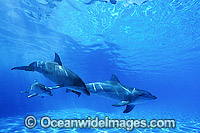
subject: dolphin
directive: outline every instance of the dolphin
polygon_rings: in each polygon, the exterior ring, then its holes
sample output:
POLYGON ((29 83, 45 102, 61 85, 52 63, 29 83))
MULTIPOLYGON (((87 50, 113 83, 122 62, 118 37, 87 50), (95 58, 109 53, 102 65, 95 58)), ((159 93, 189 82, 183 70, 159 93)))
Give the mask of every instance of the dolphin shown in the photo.
POLYGON ((76 74, 67 68, 63 66, 59 56, 56 52, 54 61, 37 61, 33 62, 27 66, 23 66, 17 67, 12 68, 11 70, 19 70, 32 71, 36 71, 42 74, 47 78, 57 84, 58 84, 59 87, 68 87, 68 89, 70 89, 76 92, 81 92, 87 95, 91 95, 90 94, 85 85, 85 84, 81 78, 76 74))
POLYGON ((114 100, 118 101, 118 103, 111 105, 116 107, 125 106, 126 104, 126 108, 123 113, 127 113, 131 111, 135 106, 135 105, 146 102, 150 100, 153 100, 157 98, 158 97, 154 96, 150 93, 144 90, 141 90, 126 86, 126 85, 121 84, 117 77, 113 74, 112 74, 111 78, 109 81, 99 82, 90 83, 86 84, 86 86, 90 93, 93 94, 104 97, 113 99, 114 100))
POLYGON ((50 90, 53 89, 59 88, 57 87, 59 86, 53 87, 47 87, 39 83, 35 80, 34 83, 33 83, 28 91, 21 91, 21 93, 26 93, 31 94, 27 97, 32 98, 30 97, 41 96, 43 99, 44 97, 45 96, 53 96, 50 90))
POLYGON ((110 2, 112 4, 116 4, 117 1, 115 0, 91 0, 88 2, 84 4, 90 5, 93 4, 98 1, 108 3, 106 2, 110 2))

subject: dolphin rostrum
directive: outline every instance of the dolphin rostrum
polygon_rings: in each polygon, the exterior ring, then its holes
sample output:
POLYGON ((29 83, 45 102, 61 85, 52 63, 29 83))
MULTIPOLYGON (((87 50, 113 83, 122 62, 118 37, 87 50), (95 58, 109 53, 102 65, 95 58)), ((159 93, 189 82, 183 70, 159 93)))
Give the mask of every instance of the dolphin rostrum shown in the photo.
POLYGON ((67 68, 63 66, 61 61, 60 58, 57 53, 55 53, 55 57, 54 61, 36 61, 31 63, 30 65, 26 66, 15 67, 10 70, 19 70, 32 71, 36 71, 44 75, 44 76, 60 86, 61 87, 67 87, 67 88, 72 90, 76 92, 82 92, 87 95, 91 95, 90 94, 85 85, 82 79, 76 74, 67 68))

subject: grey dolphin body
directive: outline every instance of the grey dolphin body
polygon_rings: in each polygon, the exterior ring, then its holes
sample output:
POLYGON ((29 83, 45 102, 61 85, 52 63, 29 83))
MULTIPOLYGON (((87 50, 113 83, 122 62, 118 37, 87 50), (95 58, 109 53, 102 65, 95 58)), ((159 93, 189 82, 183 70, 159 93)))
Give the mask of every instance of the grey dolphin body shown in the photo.
POLYGON ((43 98, 45 96, 53 96, 50 90, 54 88, 50 87, 47 87, 39 83, 38 83, 35 79, 34 84, 33 83, 28 91, 21 91, 21 93, 26 93, 31 94, 27 97, 32 98, 30 97, 41 96, 43 98))
POLYGON ((143 90, 141 90, 126 86, 120 83, 120 82, 115 75, 112 75, 111 79, 109 81, 99 82, 90 83, 86 84, 87 89, 88 89, 91 94, 94 94, 108 98, 114 99, 115 100, 119 102, 119 103, 112 105, 118 107, 126 105, 126 108, 123 113, 127 113, 131 111, 135 106, 137 104, 143 103, 147 101, 156 99, 157 97, 152 95, 148 92, 143 90))
POLYGON ((66 87, 74 91, 82 92, 87 95, 91 95, 90 94, 87 89, 82 79, 76 74, 67 68, 63 66, 59 56, 55 52, 55 57, 54 61, 51 62, 47 61, 40 61, 32 62, 29 66, 25 66, 15 67, 10 70, 19 70, 32 71, 36 71, 44 75, 44 76, 60 86, 61 87, 66 87))

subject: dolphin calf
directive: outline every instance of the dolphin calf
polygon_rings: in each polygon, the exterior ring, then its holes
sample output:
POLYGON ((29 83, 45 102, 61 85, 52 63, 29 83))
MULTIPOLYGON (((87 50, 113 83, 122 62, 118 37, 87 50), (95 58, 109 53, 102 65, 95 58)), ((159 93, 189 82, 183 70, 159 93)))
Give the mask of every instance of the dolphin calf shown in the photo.
POLYGON ((55 89, 59 87, 47 87, 39 83, 38 83, 35 79, 34 84, 33 83, 28 91, 21 91, 21 93, 26 93, 31 94, 27 97, 32 98, 30 97, 41 96, 43 99, 44 97, 45 96, 53 96, 50 90, 55 88, 55 89))
POLYGON ((87 95, 91 95, 90 94, 87 89, 82 79, 76 74, 67 68, 63 66, 61 61, 60 58, 57 53, 55 53, 55 57, 54 61, 36 61, 31 63, 30 65, 26 66, 15 67, 10 70, 19 70, 32 71, 36 71, 42 74, 47 78, 54 82, 54 83, 58 84, 59 87, 67 87, 67 88, 72 90, 76 92, 81 92, 87 95))
POLYGON ((118 103, 111 105, 116 107, 125 106, 126 104, 126 108, 123 113, 127 113, 131 111, 135 106, 137 104, 143 103, 147 101, 156 99, 157 97, 153 95, 146 91, 137 89, 121 84, 117 77, 114 75, 112 75, 110 80, 109 81, 99 82, 90 83, 86 84, 87 89, 88 89, 91 94, 94 94, 108 98, 114 99, 114 100, 118 101, 118 103))

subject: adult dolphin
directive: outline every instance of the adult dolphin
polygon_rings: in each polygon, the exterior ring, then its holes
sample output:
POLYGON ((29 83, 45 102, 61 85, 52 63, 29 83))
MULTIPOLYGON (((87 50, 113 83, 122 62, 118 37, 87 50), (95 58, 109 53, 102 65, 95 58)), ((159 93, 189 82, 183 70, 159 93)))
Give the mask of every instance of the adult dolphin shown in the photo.
POLYGON ((91 95, 90 94, 87 89, 82 79, 76 74, 69 69, 63 66, 59 56, 56 52, 54 61, 36 61, 31 63, 30 65, 26 66, 15 67, 10 70, 19 70, 32 71, 36 71, 44 75, 44 76, 60 86, 61 87, 67 87, 67 88, 72 90, 76 92, 81 92, 87 95, 91 95))
POLYGON ((157 97, 153 95, 146 91, 137 89, 121 84, 117 77, 114 75, 113 74, 111 78, 109 81, 99 82, 90 83, 86 84, 86 86, 88 90, 91 94, 95 94, 100 96, 113 99, 119 102, 119 103, 111 105, 116 107, 125 106, 126 104, 126 108, 123 113, 127 113, 131 111, 135 106, 137 104, 143 103, 147 101, 156 99, 157 97))

